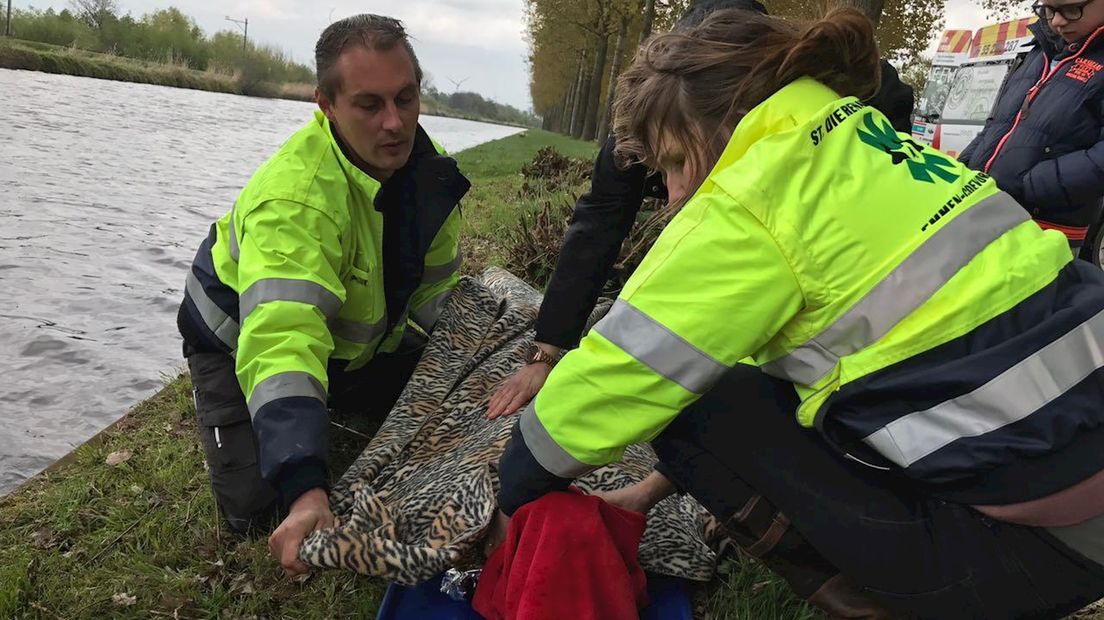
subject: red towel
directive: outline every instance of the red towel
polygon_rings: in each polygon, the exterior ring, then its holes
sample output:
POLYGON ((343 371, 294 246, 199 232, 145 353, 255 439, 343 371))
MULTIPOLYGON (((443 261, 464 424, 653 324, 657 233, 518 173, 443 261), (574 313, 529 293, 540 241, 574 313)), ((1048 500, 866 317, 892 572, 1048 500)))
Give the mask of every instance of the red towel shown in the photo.
POLYGON ((568 492, 551 493, 518 509, 511 520, 505 541, 484 564, 472 605, 475 610, 489 620, 552 620, 614 620, 638 618, 638 609, 647 605, 646 577, 638 562, 638 547, 645 528, 645 515, 618 508, 600 499, 572 489, 568 492))

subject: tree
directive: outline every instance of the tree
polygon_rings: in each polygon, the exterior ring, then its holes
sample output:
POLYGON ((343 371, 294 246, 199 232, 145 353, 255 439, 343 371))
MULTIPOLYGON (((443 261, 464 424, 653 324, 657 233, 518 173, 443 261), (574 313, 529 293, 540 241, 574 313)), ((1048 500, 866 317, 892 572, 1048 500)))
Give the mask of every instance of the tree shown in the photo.
POLYGON ((600 103, 609 45, 609 29, 611 6, 610 0, 595 0, 596 12, 594 27, 590 32, 596 37, 594 66, 591 72, 591 79, 588 89, 582 133, 582 137, 587 140, 594 140, 596 136, 600 103))
POLYGON ((1030 14, 1031 1, 1015 0, 981 0, 981 4, 988 14, 995 19, 1008 19, 1008 18, 1025 16, 1030 14))
POLYGON ((877 26, 876 34, 883 57, 907 63, 912 59, 922 56, 932 38, 943 28, 946 0, 769 0, 765 3, 771 12, 783 16, 810 19, 823 15, 829 8, 843 4, 857 8, 867 14, 877 26))
POLYGON ((615 46, 614 58, 611 67, 608 88, 607 101, 602 119, 596 138, 599 143, 604 143, 608 138, 610 125, 612 121, 612 114, 613 104, 616 97, 616 82, 622 67, 626 35, 629 21, 628 16, 622 16, 615 46))
POLYGON ((851 6, 861 11, 865 14, 877 25, 881 19, 885 4, 885 0, 841 0, 840 5, 851 6))
POLYGON ((102 30, 105 24, 110 20, 117 18, 118 14, 118 7, 115 0, 69 0, 74 13, 83 21, 95 30, 102 30))
POLYGON ((640 40, 647 29, 666 30, 684 10, 691 0, 525 0, 530 72, 530 90, 534 110, 546 119, 546 126, 588 139, 601 138, 599 130, 607 123, 606 114, 620 63, 611 63, 611 54, 616 60, 620 46, 621 57, 633 55, 632 42, 640 40))
POLYGON ((932 64, 932 58, 920 56, 913 59, 902 67, 900 71, 900 77, 902 81, 913 87, 914 95, 914 104, 918 104, 923 94, 926 87, 932 64))
POLYGON ((650 36, 655 12, 655 0, 646 0, 644 9, 642 26, 641 28, 640 41, 642 42, 650 36))

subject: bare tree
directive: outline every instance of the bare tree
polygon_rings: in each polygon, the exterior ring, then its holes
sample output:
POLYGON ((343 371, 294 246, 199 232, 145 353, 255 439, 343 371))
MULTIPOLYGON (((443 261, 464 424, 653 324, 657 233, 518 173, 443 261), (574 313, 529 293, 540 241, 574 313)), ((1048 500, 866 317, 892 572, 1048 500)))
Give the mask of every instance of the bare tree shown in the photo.
POLYGON ((94 29, 98 30, 102 29, 104 23, 118 14, 118 6, 115 0, 70 0, 70 4, 75 14, 83 21, 94 29))
POLYGON ((640 38, 641 43, 650 36, 655 13, 655 0, 646 0, 643 16, 643 20, 640 38))
POLYGON ((604 143, 608 138, 613 106, 616 96, 616 90, 617 80, 623 63, 625 42, 629 21, 628 16, 622 16, 615 46, 614 58, 610 69, 607 102, 606 108, 596 137, 599 143, 604 143))

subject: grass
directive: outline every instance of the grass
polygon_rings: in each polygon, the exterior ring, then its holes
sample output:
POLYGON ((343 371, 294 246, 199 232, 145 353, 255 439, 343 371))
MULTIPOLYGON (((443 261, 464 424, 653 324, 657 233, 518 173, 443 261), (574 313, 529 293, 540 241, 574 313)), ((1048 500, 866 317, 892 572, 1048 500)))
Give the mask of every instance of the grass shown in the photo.
POLYGON ((557 134, 533 128, 519 134, 480 145, 456 154, 460 168, 472 182, 472 187, 463 203, 464 220, 461 234, 465 245, 465 272, 474 273, 487 264, 509 268, 505 251, 505 238, 514 228, 521 214, 535 211, 544 200, 567 201, 574 203, 576 196, 586 190, 581 186, 550 194, 537 196, 523 195, 521 191, 522 180, 520 171, 523 164, 529 162, 541 147, 552 146, 566 155, 591 160, 597 155, 598 147, 595 143, 579 141, 557 134))
MULTIPOLYGON (((235 537, 221 530, 198 443, 189 377, 183 375, 169 379, 165 388, 127 414, 123 419, 0 502, 0 618, 244 618, 296 618, 375 617, 386 585, 382 580, 333 571, 319 573, 303 584, 288 582, 267 552, 266 540, 235 537), (131 455, 115 466, 105 463, 112 454, 131 455)), ((551 145, 573 157, 593 157, 598 147, 535 129, 458 153, 457 161, 474 186, 464 203, 466 246, 485 244, 482 257, 467 256, 473 271, 485 260, 502 261, 504 243, 523 210, 535 208, 541 200, 571 200, 583 187, 520 200, 520 169, 542 146, 551 145)), ((771 619, 807 620, 818 616, 790 595, 784 583, 749 559, 733 558, 722 563, 718 580, 697 589, 698 606, 711 618, 748 620, 771 619)), ((335 420, 341 427, 332 429, 334 471, 343 471, 373 430, 356 418, 335 420)))
POLYGON ((239 92, 238 84, 232 75, 198 71, 175 65, 156 63, 41 43, 10 39, 0 39, 0 68, 32 70, 51 73, 210 91, 232 93, 239 92))
MULTIPOLYGON (((114 618, 252 616, 312 618, 371 613, 380 604, 384 583, 335 572, 318 576, 304 585, 288 582, 267 554, 264 540, 235 538, 220 529, 198 445, 188 376, 172 379, 161 392, 138 406, 115 425, 0 503, 0 545, 7 551, 0 559, 0 617, 114 618), (131 455, 118 465, 106 465, 109 454, 131 455)), ((341 457, 346 461, 355 453, 339 435, 341 457)))

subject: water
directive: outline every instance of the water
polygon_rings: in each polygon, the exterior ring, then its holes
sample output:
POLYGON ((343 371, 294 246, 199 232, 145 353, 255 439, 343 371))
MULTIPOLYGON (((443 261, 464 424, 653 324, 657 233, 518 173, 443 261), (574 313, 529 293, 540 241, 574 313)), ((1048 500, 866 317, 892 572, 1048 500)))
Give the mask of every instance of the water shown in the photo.
MULTIPOLYGON (((123 415, 131 407, 156 391, 182 364, 175 317, 187 268, 211 221, 227 211, 253 170, 309 119, 314 106, 309 104, 0 69, 0 421, 0 496, 9 491, 123 415)), ((513 128, 423 115, 422 122, 430 134, 452 152, 519 132, 513 128)))

